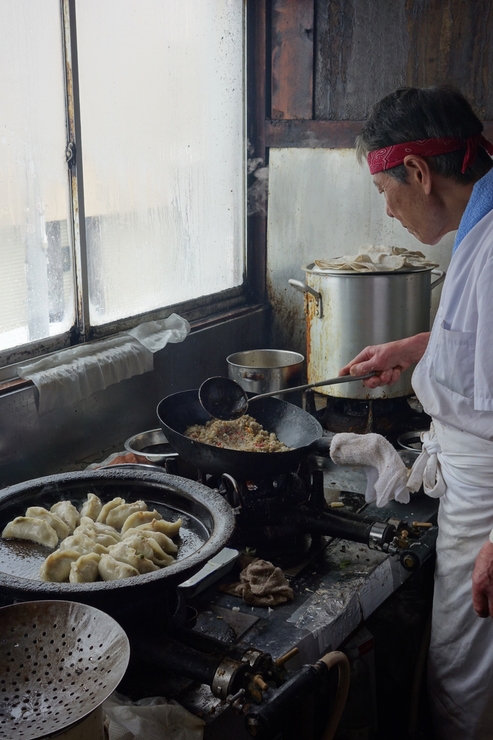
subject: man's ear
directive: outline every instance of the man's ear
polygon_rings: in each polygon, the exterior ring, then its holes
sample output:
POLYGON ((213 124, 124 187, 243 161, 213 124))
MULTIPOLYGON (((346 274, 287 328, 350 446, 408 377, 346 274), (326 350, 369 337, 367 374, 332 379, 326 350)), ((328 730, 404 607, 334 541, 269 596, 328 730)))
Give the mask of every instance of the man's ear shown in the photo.
POLYGON ((403 162, 407 172, 407 179, 409 183, 413 182, 423 188, 425 195, 429 195, 431 193, 432 185, 432 173, 430 168, 426 159, 418 155, 411 154, 406 156, 403 162))

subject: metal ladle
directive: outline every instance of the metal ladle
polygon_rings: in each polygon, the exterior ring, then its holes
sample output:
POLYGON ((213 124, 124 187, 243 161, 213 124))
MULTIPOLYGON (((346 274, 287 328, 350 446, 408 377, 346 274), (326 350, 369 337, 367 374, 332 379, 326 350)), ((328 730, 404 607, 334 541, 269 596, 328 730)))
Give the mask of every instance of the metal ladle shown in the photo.
POLYGON ((249 404, 256 400, 286 393, 305 390, 321 386, 350 382, 361 381, 379 374, 373 371, 364 375, 358 376, 343 376, 301 386, 291 387, 256 395, 250 398, 240 384, 230 378, 215 376, 207 379, 201 384, 198 394, 201 405, 212 417, 222 420, 233 420, 239 418, 247 412, 249 404))

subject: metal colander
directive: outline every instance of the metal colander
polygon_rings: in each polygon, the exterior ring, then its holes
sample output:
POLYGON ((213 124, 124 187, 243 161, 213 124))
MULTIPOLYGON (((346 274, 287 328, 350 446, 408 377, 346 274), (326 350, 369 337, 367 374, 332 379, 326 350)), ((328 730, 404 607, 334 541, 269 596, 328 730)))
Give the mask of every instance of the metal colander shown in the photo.
POLYGON ((37 601, 16 604, 0 608, 0 740, 34 740, 62 730, 79 721, 101 705, 119 683, 125 672, 129 658, 129 644, 126 634, 114 619, 98 609, 86 605, 68 601, 37 601))

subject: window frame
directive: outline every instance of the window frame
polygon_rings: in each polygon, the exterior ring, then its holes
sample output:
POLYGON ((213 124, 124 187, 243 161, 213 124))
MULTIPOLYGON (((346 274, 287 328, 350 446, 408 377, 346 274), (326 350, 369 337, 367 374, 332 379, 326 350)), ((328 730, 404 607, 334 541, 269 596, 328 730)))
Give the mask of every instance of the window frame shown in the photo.
MULTIPOLYGON (((66 153, 70 206, 70 236, 73 252, 73 266, 76 321, 68 332, 5 350, 0 352, 0 382, 15 376, 15 367, 44 355, 86 342, 103 339, 129 329, 143 322, 162 319, 175 312, 186 318, 195 329, 221 322, 254 310, 266 302, 266 212, 256 213, 245 217, 245 267, 242 285, 216 293, 93 327, 89 325, 88 287, 83 183, 82 148, 77 53, 76 0, 60 0, 66 107, 66 153)), ((265 88, 266 0, 243 0, 245 17, 245 153, 249 144, 249 155, 253 158, 261 157, 266 166, 265 127, 265 88)), ((255 179, 245 175, 245 213, 247 188, 255 179)), ((247 165, 245 156, 245 174, 247 165)))

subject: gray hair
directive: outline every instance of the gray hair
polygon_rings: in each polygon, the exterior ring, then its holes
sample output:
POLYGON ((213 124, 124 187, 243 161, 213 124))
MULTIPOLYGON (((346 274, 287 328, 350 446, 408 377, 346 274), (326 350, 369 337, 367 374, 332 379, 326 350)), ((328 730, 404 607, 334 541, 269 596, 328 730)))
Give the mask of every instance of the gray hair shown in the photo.
MULTIPOLYGON (((401 87, 374 105, 361 132, 356 139, 356 151, 359 163, 366 158, 369 152, 395 144, 432 138, 455 138, 464 140, 482 133, 483 125, 472 109, 470 104, 460 91, 450 86, 437 86, 426 88, 401 87)), ((483 176, 493 166, 493 162, 485 150, 479 145, 476 161, 462 174, 461 170, 466 147, 464 142, 464 148, 457 151, 428 158, 430 168, 437 173, 454 179, 463 184, 474 182, 483 176)), ((402 183, 407 182, 407 172, 405 166, 401 164, 385 172, 402 183)))

